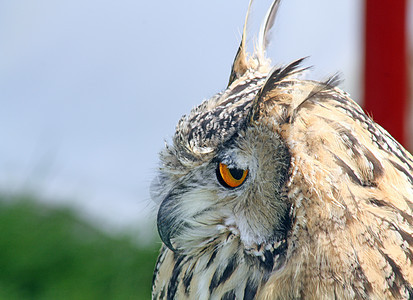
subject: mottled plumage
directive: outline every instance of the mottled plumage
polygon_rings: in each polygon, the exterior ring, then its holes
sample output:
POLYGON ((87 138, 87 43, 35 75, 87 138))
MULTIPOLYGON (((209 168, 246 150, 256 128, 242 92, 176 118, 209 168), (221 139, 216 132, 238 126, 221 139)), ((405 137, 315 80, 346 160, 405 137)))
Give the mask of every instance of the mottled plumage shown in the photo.
POLYGON ((413 158, 405 149, 377 124, 344 92, 337 87, 335 78, 322 82, 298 79, 300 60, 284 67, 272 69, 265 55, 267 36, 280 3, 275 0, 263 23, 255 53, 249 57, 245 50, 245 25, 242 41, 234 62, 227 89, 201 104, 179 121, 173 140, 160 154, 161 165, 157 179, 153 186, 153 198, 159 203, 158 230, 164 243, 155 268, 152 299, 413 299, 413 158), (247 174, 244 181, 235 187, 226 185, 220 166, 227 167, 236 181, 241 173, 247 174))

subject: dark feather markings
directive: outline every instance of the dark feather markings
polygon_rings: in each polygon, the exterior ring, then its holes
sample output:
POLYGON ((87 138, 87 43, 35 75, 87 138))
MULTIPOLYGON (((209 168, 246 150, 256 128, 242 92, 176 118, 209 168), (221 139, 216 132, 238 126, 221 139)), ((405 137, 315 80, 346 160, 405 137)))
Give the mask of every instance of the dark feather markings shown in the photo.
POLYGON ((288 247, 288 243, 286 242, 282 244, 273 252, 274 257, 278 255, 278 258, 276 259, 276 263, 273 269, 273 271, 279 270, 282 266, 283 267, 286 261, 286 255, 288 247))
POLYGON ((260 92, 260 97, 265 97, 268 91, 269 91, 275 87, 273 86, 287 77, 304 71, 310 68, 310 67, 299 69, 298 68, 304 60, 305 60, 309 57, 303 57, 292 62, 284 67, 279 68, 275 68, 269 75, 267 80, 264 84, 260 92))
POLYGON ((160 296, 159 294, 159 299, 163 299, 165 295, 165 286, 164 286, 161 291, 160 296))
POLYGON ((248 113, 252 101, 245 101, 239 103, 236 107, 235 106, 229 115, 227 112, 225 106, 219 106, 204 114, 196 120, 197 126, 190 128, 185 143, 190 144, 191 142, 200 147, 215 147, 220 144, 231 138, 231 136, 239 130, 245 123, 245 119, 248 113), (212 128, 212 124, 216 125, 212 128))
POLYGON ((211 294, 215 289, 217 287, 221 284, 228 280, 235 270, 237 261, 236 257, 232 257, 229 261, 221 275, 220 273, 220 269, 218 268, 213 275, 213 276, 210 283, 209 290, 211 294))
POLYGON ((224 107, 225 106, 229 103, 233 102, 240 98, 232 98, 229 96, 234 95, 235 95, 242 92, 244 90, 250 86, 253 85, 257 84, 258 79, 256 79, 252 81, 247 81, 243 84, 240 84, 236 86, 231 90, 230 95, 228 95, 229 99, 221 103, 220 106, 224 107))
POLYGON ((363 153, 369 162, 372 164, 373 168, 373 180, 375 181, 382 177, 384 173, 384 169, 381 163, 380 162, 372 152, 368 149, 364 147, 363 152, 363 153))
POLYGON ((344 172, 346 173, 353 182, 361 186, 363 186, 363 184, 361 181, 350 167, 341 159, 336 155, 333 153, 331 153, 336 161, 337 165, 341 167, 344 172))
POLYGON ((244 293, 244 300, 252 300, 255 298, 258 288, 258 284, 252 281, 251 278, 248 278, 245 288, 244 293))
MULTIPOLYGON (((394 230, 398 232, 401 236, 403 240, 407 242, 410 246, 413 246, 413 236, 410 234, 401 229, 396 227, 397 226, 392 225, 393 229, 394 230)), ((411 252, 409 248, 403 248, 403 252, 404 251, 406 256, 410 259, 412 265, 413 263, 413 255, 412 250, 411 252)))
POLYGON ((338 131, 340 135, 346 137, 347 140, 346 141, 345 145, 353 152, 355 157, 358 158, 361 156, 360 152, 356 149, 360 149, 361 147, 360 143, 359 142, 355 136, 351 133, 351 131, 346 129, 340 125, 340 130, 338 131))
POLYGON ((207 263, 206 268, 210 268, 209 267, 214 260, 216 256, 218 251, 217 247, 214 247, 213 253, 211 255, 207 263))
POLYGON ((377 187, 377 183, 374 181, 377 179, 376 176, 379 177, 384 173, 383 168, 380 163, 377 159, 368 149, 364 148, 365 153, 364 154, 368 160, 372 163, 373 167, 373 178, 369 178, 365 176, 361 179, 357 176, 353 169, 348 165, 340 158, 336 155, 330 151, 334 158, 336 162, 349 177, 353 182, 359 185, 366 187, 377 187))
POLYGON ((236 298, 235 291, 233 290, 226 292, 221 299, 224 300, 235 300, 236 298))
POLYGON ((387 206, 385 201, 376 199, 375 198, 371 198, 370 197, 369 202, 372 204, 378 207, 383 207, 387 206))
POLYGON ((363 146, 361 146, 363 155, 367 160, 371 164, 372 168, 371 172, 366 173, 361 170, 359 170, 360 172, 362 185, 366 187, 377 187, 377 181, 382 177, 384 173, 384 169, 381 163, 371 151, 367 148, 363 146))
POLYGON ((412 163, 412 159, 407 155, 402 155, 406 152, 394 138, 381 128, 369 117, 356 105, 348 101, 342 97, 333 97, 338 103, 335 107, 343 111, 355 121, 357 121, 363 124, 371 135, 374 142, 377 147, 381 150, 391 154, 397 157, 403 164, 409 168, 409 171, 413 171, 412 163), (390 141, 391 145, 383 138, 385 138, 390 141))
POLYGON ((184 256, 178 256, 175 263, 170 280, 168 285, 167 298, 169 300, 170 300, 174 299, 178 286, 179 283, 178 278, 181 272, 182 268, 182 264, 181 264, 184 258, 184 256))
POLYGON ((259 118, 259 110, 257 109, 262 100, 266 97, 267 93, 275 87, 277 83, 281 81, 287 77, 304 71, 308 69, 308 67, 306 68, 298 69, 299 65, 308 57, 304 57, 293 62, 284 67, 280 68, 276 68, 271 71, 261 89, 253 101, 251 109, 247 118, 248 122, 255 121, 259 118))
MULTIPOLYGON (((370 282, 364 272, 364 271, 360 265, 358 265, 354 267, 353 273, 358 282, 361 282, 365 293, 367 297, 371 292, 372 292, 373 288, 370 282)), ((366 299, 365 295, 363 295, 359 292, 357 287, 352 284, 353 289, 360 299, 366 299)))
POLYGON ((162 247, 155 264, 155 267, 152 278, 152 286, 153 288, 156 279, 158 275, 159 270, 161 263, 161 259, 163 262, 164 256, 164 251, 166 251, 165 247, 162 247))
POLYGON ((290 122, 290 123, 294 123, 300 109, 304 108, 309 102, 311 100, 315 100, 317 95, 318 96, 319 96, 324 93, 328 92, 329 93, 325 94, 326 99, 328 99, 332 98, 333 93, 331 93, 336 86, 340 84, 342 80, 341 79, 339 74, 335 74, 323 82, 321 82, 316 86, 313 89, 309 94, 294 110, 291 115, 290 122))
POLYGON ((369 202, 376 205, 380 207, 387 207, 391 209, 399 214, 411 225, 413 225, 413 217, 407 213, 398 208, 392 204, 384 200, 375 199, 370 197, 369 202))
POLYGON ((328 87, 330 88, 328 89, 333 89, 343 83, 343 81, 342 74, 338 72, 333 75, 327 78, 327 80, 323 81, 323 84, 328 87))
POLYGON ((185 290, 185 294, 188 295, 189 295, 190 287, 190 285, 193 275, 194 272, 192 268, 191 271, 185 274, 184 278, 183 279, 183 283, 185 290))
POLYGON ((271 251, 267 250, 264 251, 264 256, 265 260, 263 262, 263 266, 265 270, 269 272, 270 271, 273 269, 274 264, 274 260, 273 253, 271 251))
POLYGON ((228 105, 229 104, 233 104, 240 100, 241 98, 245 97, 251 93, 256 92, 258 88, 252 89, 248 89, 249 87, 253 87, 258 86, 259 82, 263 80, 264 78, 265 77, 258 76, 257 77, 250 79, 246 80, 245 83, 237 85, 231 90, 230 90, 226 100, 220 103, 219 107, 224 107, 228 105))
MULTIPOLYGON (((191 285, 191 282, 194 274, 194 270, 196 265, 194 262, 191 267, 186 270, 184 275, 182 281, 184 287, 184 291, 187 296, 189 296, 190 289, 191 285)), ((189 259, 185 261, 189 261, 193 259, 189 259)))
POLYGON ((402 286, 406 287, 408 291, 410 300, 413 296, 413 291, 412 287, 404 278, 402 274, 399 266, 386 254, 381 251, 381 252, 383 256, 389 264, 390 265, 395 276, 394 280, 392 284, 389 283, 390 289, 390 291, 394 297, 398 298, 401 296, 400 293, 402 286))
POLYGON ((236 257, 233 257, 229 262, 224 271, 219 281, 218 280, 218 285, 219 285, 229 279, 229 278, 235 270, 237 266, 236 265, 236 257))

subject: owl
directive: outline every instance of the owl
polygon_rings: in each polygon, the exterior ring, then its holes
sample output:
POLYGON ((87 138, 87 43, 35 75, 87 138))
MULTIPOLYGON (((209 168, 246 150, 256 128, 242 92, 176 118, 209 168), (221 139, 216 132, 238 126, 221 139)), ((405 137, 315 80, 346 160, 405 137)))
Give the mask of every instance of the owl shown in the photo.
POLYGON ((154 299, 413 299, 413 157, 385 130, 373 121, 347 94, 337 87, 338 79, 333 77, 323 82, 302 79, 303 58, 275 69, 265 54, 270 29, 273 24, 279 5, 277 0, 271 5, 261 26, 254 53, 246 52, 246 25, 233 63, 227 88, 204 102, 180 119, 171 143, 160 154, 160 167, 152 188, 153 199, 158 203, 157 222, 158 232, 163 243, 154 272, 152 294, 154 299))

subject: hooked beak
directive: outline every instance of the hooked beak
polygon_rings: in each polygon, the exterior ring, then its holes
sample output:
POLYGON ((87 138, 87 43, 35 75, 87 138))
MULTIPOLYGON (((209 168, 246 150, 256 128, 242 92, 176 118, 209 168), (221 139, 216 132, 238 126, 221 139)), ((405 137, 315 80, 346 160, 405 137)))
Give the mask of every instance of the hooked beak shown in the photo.
POLYGON ((181 218, 178 218, 179 206, 177 205, 173 195, 168 195, 162 202, 158 211, 157 218, 157 226, 160 237, 164 244, 172 251, 177 252, 178 250, 172 245, 172 241, 182 230, 185 226, 185 222, 183 222, 181 218))

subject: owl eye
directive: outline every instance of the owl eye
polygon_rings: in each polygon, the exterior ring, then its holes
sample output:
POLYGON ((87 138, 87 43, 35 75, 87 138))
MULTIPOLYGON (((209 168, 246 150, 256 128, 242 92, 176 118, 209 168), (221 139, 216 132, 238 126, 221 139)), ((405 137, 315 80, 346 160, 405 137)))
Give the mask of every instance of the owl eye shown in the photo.
POLYGON ((248 174, 248 170, 246 170, 235 168, 230 168, 225 164, 220 162, 217 168, 217 176, 218 180, 224 187, 231 188, 235 188, 241 186, 244 182, 248 174))

